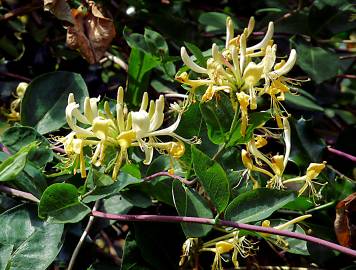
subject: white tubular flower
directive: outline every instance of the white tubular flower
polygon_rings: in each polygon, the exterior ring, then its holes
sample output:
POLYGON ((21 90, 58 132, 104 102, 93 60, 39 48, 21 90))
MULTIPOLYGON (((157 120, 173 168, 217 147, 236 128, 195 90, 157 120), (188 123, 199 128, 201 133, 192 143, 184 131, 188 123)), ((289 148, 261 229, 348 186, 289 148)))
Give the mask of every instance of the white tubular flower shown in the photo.
POLYGON ((86 97, 84 103, 84 115, 87 119, 90 124, 94 119, 94 118, 98 116, 98 111, 97 104, 100 100, 100 97, 96 98, 92 98, 86 97))
POLYGON ((70 93, 68 97, 68 104, 66 108, 66 120, 70 128, 78 134, 85 136, 93 136, 93 134, 90 127, 86 129, 81 127, 77 125, 77 121, 86 125, 92 124, 94 120, 98 115, 97 102, 99 102, 100 98, 92 98, 86 97, 84 103, 84 115, 80 112, 78 108, 81 107, 75 101, 73 93, 70 93))
POLYGON ((273 22, 270 22, 268 26, 267 32, 266 33, 263 39, 257 44, 253 46, 247 48, 246 51, 249 53, 254 51, 257 50, 267 47, 269 41, 272 39, 274 31, 274 26, 273 22))
POLYGON ((186 47, 181 47, 181 57, 185 65, 187 66, 192 70, 198 73, 207 73, 207 70, 204 68, 198 65, 194 62, 192 61, 187 52, 185 48, 186 47))
POLYGON ((275 44, 272 46, 267 46, 264 58, 262 59, 263 67, 263 73, 266 74, 270 72, 275 64, 276 59, 276 55, 277 45, 275 44))
POLYGON ((238 86, 241 82, 241 74, 239 61, 239 57, 238 52, 236 47, 232 47, 231 51, 231 55, 233 63, 234 70, 233 71, 237 81, 238 86))
POLYGON ((246 32, 248 31, 244 31, 240 37, 240 68, 241 74, 244 71, 246 59, 246 32))
POLYGON ((247 29, 247 36, 249 36, 253 31, 255 25, 255 21, 254 17, 250 17, 247 29))
POLYGON ((221 64, 223 63, 222 59, 223 57, 222 55, 219 51, 219 47, 214 43, 213 42, 211 53, 212 51, 212 56, 215 61, 221 64))
POLYGON ((135 140, 145 154, 144 164, 150 164, 152 160, 154 147, 161 152, 167 153, 174 158, 178 158, 183 155, 185 150, 183 142, 190 143, 197 143, 197 141, 192 140, 188 140, 174 133, 178 127, 182 116, 183 110, 180 111, 176 120, 171 126, 163 129, 158 129, 162 126, 164 118, 164 96, 162 95, 155 102, 151 101, 148 112, 147 113, 148 98, 147 94, 144 94, 140 110, 136 112, 131 112, 132 122, 132 130, 135 135, 135 140), (169 136, 179 141, 176 142, 166 142, 168 143, 157 142, 159 136, 169 136))
POLYGON ((226 39, 225 48, 228 49, 229 47, 229 43, 234 37, 234 26, 232 21, 230 17, 229 16, 226 20, 226 39))
POLYGON ((292 69, 296 62, 297 56, 296 50, 294 49, 292 49, 290 53, 289 57, 287 61, 283 66, 278 69, 275 70, 268 73, 268 76, 273 79, 273 80, 286 74, 292 69))
POLYGON ((284 169, 286 168, 290 154, 291 148, 291 130, 289 122, 287 117, 284 117, 283 120, 284 138, 285 146, 286 150, 285 148, 284 162, 283 160, 284 169))
POLYGON ((76 124, 77 120, 85 124, 89 124, 89 123, 85 117, 79 112, 78 107, 79 109, 79 104, 73 103, 71 103, 67 105, 66 110, 66 120, 70 128, 78 134, 88 136, 92 136, 93 134, 90 130, 90 128, 86 129, 80 127, 76 124))

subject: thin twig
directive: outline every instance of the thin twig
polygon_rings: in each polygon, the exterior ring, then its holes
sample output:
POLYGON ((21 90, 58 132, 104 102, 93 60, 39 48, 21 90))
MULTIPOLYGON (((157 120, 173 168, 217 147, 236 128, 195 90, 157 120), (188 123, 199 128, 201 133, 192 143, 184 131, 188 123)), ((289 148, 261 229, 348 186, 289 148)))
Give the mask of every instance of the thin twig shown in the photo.
POLYGON ((356 58, 356 55, 346 55, 344 56, 339 56, 340 61, 341 60, 348 59, 356 58))
POLYGON ((339 150, 333 148, 329 146, 328 145, 327 150, 330 152, 334 154, 345 158, 350 160, 354 162, 356 162, 356 157, 354 156, 339 150))
POLYGON ((117 56, 114 55, 108 52, 106 52, 105 55, 107 58, 108 59, 112 61, 116 64, 118 64, 121 68, 127 72, 128 70, 128 64, 123 60, 117 56))
MULTIPOLYGON (((87 236, 95 218, 94 216, 90 216, 86 227, 78 242, 78 243, 73 253, 68 266, 67 270, 72 270, 74 266, 75 262, 76 259, 83 244, 85 239, 87 236)), ((95 212, 99 205, 99 200, 97 200, 93 208, 92 209, 93 212, 95 212)))
POLYGON ((0 21, 4 21, 9 20, 15 17, 24 15, 42 7, 43 7, 43 5, 42 1, 36 0, 35 0, 30 3, 26 5, 15 9, 10 11, 2 16, 0 16, 0 21))
POLYGON ((338 170, 333 167, 334 166, 328 165, 327 166, 328 168, 337 174, 340 178, 351 182, 354 183, 354 180, 345 175, 338 170))
POLYGON ((348 74, 338 74, 340 75, 336 75, 336 77, 341 78, 352 79, 356 79, 356 75, 348 74))
POLYGON ((319 238, 304 234, 300 233, 283 230, 279 230, 271 227, 265 227, 253 225, 234 222, 235 221, 218 220, 206 218, 179 216, 150 215, 132 215, 114 214, 106 213, 98 211, 92 211, 92 215, 96 217, 108 219, 128 222, 132 221, 149 222, 160 222, 179 223, 183 222, 192 223, 204 224, 217 225, 231 227, 240 229, 245 230, 271 234, 284 236, 298 239, 314 243, 328 248, 333 249, 351 256, 356 257, 356 250, 351 249, 319 238))
POLYGON ((226 146, 226 143, 223 143, 219 148, 217 152, 216 152, 212 158, 212 160, 216 160, 221 153, 222 153, 226 146))
POLYGON ((17 190, 3 185, 0 185, 0 191, 4 192, 11 195, 22 198, 27 200, 32 201, 36 203, 39 203, 40 200, 30 193, 17 190))
POLYGON ((155 178, 162 176, 167 176, 172 178, 178 180, 186 185, 192 185, 197 181, 193 180, 190 181, 182 177, 177 175, 171 174, 165 171, 163 171, 151 175, 141 179, 144 181, 149 181, 154 179, 155 178))
POLYGON ((0 76, 13 78, 21 81, 27 82, 31 82, 31 79, 27 77, 13 73, 9 72, 4 72, 0 71, 0 76))

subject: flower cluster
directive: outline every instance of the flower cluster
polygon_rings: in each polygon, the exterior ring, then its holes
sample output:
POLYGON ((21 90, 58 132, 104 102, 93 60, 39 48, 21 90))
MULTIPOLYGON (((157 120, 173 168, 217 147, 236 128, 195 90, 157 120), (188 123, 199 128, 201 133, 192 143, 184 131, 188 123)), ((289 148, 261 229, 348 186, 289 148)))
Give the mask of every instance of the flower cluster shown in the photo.
POLYGON ((225 47, 221 51, 216 44, 212 44, 211 55, 206 62, 206 68, 198 65, 190 58, 185 48, 181 47, 181 57, 185 65, 196 73, 201 74, 204 78, 190 79, 188 73, 184 72, 176 76, 177 80, 190 87, 190 91, 194 94, 196 87, 207 86, 201 102, 210 101, 220 90, 228 94, 234 109, 240 113, 240 131, 242 136, 246 136, 246 131, 249 124, 249 110, 257 110, 257 96, 269 95, 271 102, 271 113, 277 124, 278 129, 283 130, 283 134, 275 134, 262 126, 259 130, 261 134, 253 134, 251 139, 246 144, 246 149, 242 149, 241 155, 243 164, 246 168, 244 175, 253 181, 255 188, 261 186, 253 175, 254 171, 268 177, 267 188, 284 189, 286 184, 295 183, 302 183, 299 193, 300 196, 308 187, 313 197, 318 195, 314 185, 319 183, 313 181, 325 167, 325 163, 312 163, 307 170, 307 175, 285 180, 283 175, 287 165, 291 149, 291 131, 288 119, 288 114, 281 103, 285 98, 285 93, 289 92, 293 80, 284 76, 295 66, 297 56, 296 51, 292 49, 287 60, 276 61, 277 46, 273 41, 274 24, 270 22, 265 35, 260 42, 247 48, 247 42, 253 31, 255 22, 252 16, 247 26, 240 35, 234 36, 234 26, 231 18, 227 18, 226 25, 226 40, 225 47), (278 138, 283 137, 285 148, 285 154, 265 155, 260 149, 268 143, 267 138, 278 138))
POLYGON ((187 53, 185 47, 181 47, 181 57, 185 65, 195 72, 206 76, 207 78, 192 80, 186 72, 179 74, 175 79, 191 87, 192 93, 198 87, 203 85, 208 86, 202 98, 202 101, 210 101, 220 90, 230 94, 231 100, 237 110, 236 102, 240 105, 242 126, 241 133, 245 135, 248 119, 248 109, 253 110, 257 109, 257 96, 261 96, 267 93, 271 98, 271 105, 272 114, 275 118, 279 127, 282 127, 281 117, 284 115, 279 102, 285 99, 285 93, 289 91, 289 85, 286 83, 292 81, 284 76, 293 68, 297 57, 296 51, 292 49, 287 61, 283 60, 276 62, 277 45, 272 40, 274 29, 273 21, 269 23, 267 32, 261 41, 253 46, 247 47, 247 42, 249 37, 253 31, 255 22, 252 16, 246 29, 245 28, 241 35, 234 37, 234 27, 231 18, 227 18, 226 25, 226 40, 225 47, 221 51, 216 44, 212 44, 211 56, 206 63, 206 68, 200 66, 193 62, 187 53))
POLYGON ((108 101, 104 102, 104 110, 98 110, 98 103, 101 98, 92 98, 86 97, 84 103, 83 113, 80 112, 79 105, 75 100, 74 95, 70 94, 68 98, 68 104, 66 108, 66 119, 69 126, 72 131, 66 136, 59 140, 63 143, 65 152, 70 157, 75 173, 79 166, 82 177, 86 177, 86 156, 90 156, 90 163, 96 166, 105 166, 107 171, 112 171, 112 179, 116 179, 123 162, 129 162, 128 153, 128 148, 133 147, 139 147, 145 154, 144 164, 150 164, 152 160, 154 149, 167 154, 172 158, 179 158, 185 153, 185 147, 184 143, 195 143, 199 141, 194 138, 189 141, 174 133, 179 125, 184 108, 177 106, 173 106, 178 113, 176 121, 169 127, 163 128, 165 99, 162 95, 155 101, 149 101, 147 93, 144 93, 139 111, 129 111, 124 101, 124 91, 121 86, 118 90, 116 106, 116 116, 111 112, 108 101), (167 136, 173 139, 167 142, 162 142, 159 138, 163 136, 167 136), (86 146, 94 150, 92 151, 85 151, 86 146), (114 156, 107 154, 114 152, 114 156), (109 149, 114 149, 114 151, 109 151, 109 149))

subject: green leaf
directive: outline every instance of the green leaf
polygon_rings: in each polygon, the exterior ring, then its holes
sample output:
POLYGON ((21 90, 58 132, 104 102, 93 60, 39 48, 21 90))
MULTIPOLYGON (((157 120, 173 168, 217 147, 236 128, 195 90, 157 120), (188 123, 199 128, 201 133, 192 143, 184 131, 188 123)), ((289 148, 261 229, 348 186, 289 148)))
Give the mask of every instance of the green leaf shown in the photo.
POLYGON ((23 170, 26 164, 27 160, 28 153, 34 148, 36 144, 32 144, 24 146, 14 155, 9 157, 0 164, 0 182, 14 180, 18 174, 20 174, 23 170))
POLYGON ((300 166, 307 166, 311 162, 320 162, 322 159, 323 150, 325 149, 325 143, 321 139, 317 137, 313 131, 313 124, 311 120, 306 120, 302 118, 297 121, 291 121, 292 133, 295 136, 292 136, 292 148, 290 156, 290 159, 300 166))
POLYGON ((160 64, 160 62, 157 58, 134 47, 132 48, 129 60, 128 77, 128 88, 126 100, 130 104, 137 106, 140 104, 142 96, 144 91, 146 91, 149 80, 149 75, 151 70, 160 64))
POLYGON ((167 54, 168 54, 168 46, 165 40, 161 34, 152 30, 145 28, 144 37, 144 39, 151 53, 156 56, 161 56, 161 57, 167 54))
POLYGON ((111 195, 119 192, 123 189, 130 185, 132 185, 137 184, 142 182, 142 180, 134 177, 124 172, 120 172, 117 182, 116 180, 112 185, 94 187, 96 188, 91 192, 92 193, 81 200, 85 203, 87 203, 110 196, 111 195))
POLYGON ((198 177, 201 184, 216 208, 220 212, 224 211, 229 201, 230 191, 229 186, 229 182, 224 170, 216 161, 212 160, 206 155, 194 146, 192 146, 192 155, 194 171, 198 177))
POLYGON ((336 55, 323 49, 319 47, 313 47, 302 44, 295 44, 298 55, 297 64, 318 84, 328 79, 335 77, 338 73, 339 65, 340 67, 339 59, 336 55))
MULTIPOLYGON (((172 186, 172 190, 174 201, 175 206, 179 215, 183 216, 213 218, 213 214, 209 208, 207 203, 204 198, 199 195, 195 190, 188 188, 184 186, 178 181, 174 181, 172 186)), ((198 224, 185 223, 181 223, 182 228, 187 238, 188 237, 203 237, 212 230, 212 226, 208 225, 198 224)))
POLYGON ((46 138, 39 134, 34 128, 22 126, 13 126, 6 130, 3 134, 1 138, 2 143, 13 153, 19 151, 21 147, 22 147, 36 141, 40 143, 39 147, 37 147, 31 151, 28 157, 32 162, 40 167, 46 166, 46 163, 52 161, 53 157, 53 153, 51 149, 50 150, 50 145, 46 138))
POLYGON ((151 269, 147 264, 142 257, 139 247, 133 233, 130 231, 127 235, 125 241, 125 243, 123 253, 123 258, 121 266, 121 270, 149 270, 151 269))
POLYGON ((73 93, 77 103, 82 104, 84 103, 84 98, 89 96, 86 85, 80 74, 63 71, 57 71, 55 72, 47 73, 35 78, 28 86, 21 104, 21 123, 22 125, 34 127, 40 134, 45 134, 59 129, 66 123, 65 114, 65 110, 67 105, 67 101, 69 93, 73 93))
POLYGON ((318 105, 317 103, 310 99, 304 96, 300 95, 293 95, 289 93, 286 93, 285 96, 287 104, 290 104, 298 108, 310 111, 324 111, 324 108, 318 105))
POLYGON ((239 222, 243 223, 247 223, 262 220, 268 218, 272 213, 286 205, 288 203, 294 200, 296 196, 293 192, 282 191, 264 188, 259 188, 246 192, 242 194, 237 197, 230 203, 225 212, 225 219, 239 222))
POLYGON ((12 251, 14 247, 14 245, 4 245, 0 244, 0 270, 6 270, 7 263, 9 260, 11 256, 12 251))
POLYGON ((225 30, 226 26, 226 20, 228 16, 227 14, 216 12, 205 12, 200 15, 198 21, 203 25, 207 26, 206 29, 207 33, 208 32, 219 30, 225 30))
POLYGON ((228 140, 227 146, 234 146, 238 144, 244 144, 248 142, 252 137, 253 133, 255 129, 261 126, 268 121, 271 117, 270 113, 266 112, 254 112, 256 113, 251 113, 249 114, 249 118, 248 127, 247 127, 245 136, 241 136, 241 120, 238 121, 236 127, 232 130, 229 141, 228 140))
POLYGON ((81 220, 91 211, 89 207, 79 202, 78 197, 78 190, 74 185, 65 183, 55 183, 48 187, 44 192, 42 196, 39 204, 38 213, 41 218, 51 217, 51 222, 58 223, 75 223, 81 220))
POLYGON ((129 29, 125 26, 124 30, 123 31, 123 35, 125 39, 129 46, 133 49, 133 48, 138 49, 144 52, 149 53, 149 49, 146 43, 145 39, 143 35, 138 33, 130 33, 131 30, 129 29))
MULTIPOLYGON (((26 270, 30 269, 37 270, 41 270, 45 269, 54 261, 62 246, 63 224, 52 224, 39 220, 36 214, 36 210, 32 206, 26 205, 20 205, 9 210, 0 215, 0 225, 2 229, 0 231, 0 244, 5 245, 12 245, 14 248, 9 259, 6 264, 7 265, 6 270, 26 270)), ((4 258, 1 256, 1 263, 4 258)))
POLYGON ((206 102, 200 104, 200 109, 203 117, 207 126, 209 139, 215 144, 219 144, 224 143, 227 138, 227 133, 229 132, 233 117, 234 112, 229 99, 226 95, 222 94, 219 100, 213 100, 206 102))
POLYGON ((196 59, 197 64, 205 68, 206 68, 206 62, 207 62, 203 54, 199 48, 195 45, 193 43, 185 42, 184 41, 185 46, 192 52, 196 59))
POLYGON ((315 205, 309 198, 303 197, 297 197, 296 199, 288 203, 284 206, 284 208, 296 211, 305 211, 315 206, 315 205))

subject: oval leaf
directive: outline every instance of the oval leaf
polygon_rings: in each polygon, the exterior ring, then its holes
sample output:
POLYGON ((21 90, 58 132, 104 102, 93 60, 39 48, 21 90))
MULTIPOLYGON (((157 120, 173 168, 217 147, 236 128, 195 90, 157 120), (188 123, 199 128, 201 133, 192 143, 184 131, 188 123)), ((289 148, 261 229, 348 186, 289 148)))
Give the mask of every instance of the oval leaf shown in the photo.
POLYGON ((224 211, 229 201, 230 192, 229 187, 229 182, 224 170, 216 161, 212 160, 206 155, 195 147, 193 145, 192 150, 193 166, 194 170, 204 188, 204 189, 219 212, 224 211))
MULTIPOLYGON (((178 181, 174 181, 172 186, 172 190, 174 202, 177 211, 180 216, 200 217, 209 218, 213 218, 212 213, 208 206, 206 201, 195 191, 185 187, 178 181)), ((185 223, 181 223, 182 228, 187 238, 188 237, 202 237, 206 235, 213 227, 209 225, 197 224, 185 223)))
POLYGON ((59 129, 66 123, 65 116, 65 110, 69 93, 74 93, 77 102, 81 104, 84 102, 84 98, 89 95, 86 85, 80 74, 70 72, 58 71, 42 75, 34 79, 27 88, 21 104, 21 123, 24 125, 34 127, 41 135, 59 129))
POLYGON ((36 210, 32 206, 26 205, 19 205, 5 212, 0 215, 0 225, 2 229, 0 231, 0 245, 6 245, 10 248, 12 245, 15 249, 6 250, 12 254, 9 256, 3 256, 5 251, 0 249, 0 262, 1 260, 0 266, 5 265, 7 270, 26 270, 30 269, 35 270, 41 270, 45 269, 54 261, 62 246, 63 241, 62 237, 64 225, 60 224, 52 224, 39 220, 36 214, 36 210))
POLYGON ((41 198, 39 206, 39 216, 43 218, 50 217, 52 222, 57 223, 74 223, 78 222, 86 216, 90 212, 90 208, 83 204, 79 202, 78 197, 78 190, 74 185, 65 183, 57 183, 48 187, 44 192, 41 198))
POLYGON ((296 196, 293 192, 282 191, 264 188, 260 188, 242 194, 235 198, 229 205, 226 210, 225 215, 225 219, 239 222, 243 223, 247 223, 262 220, 267 218, 275 211, 281 208, 288 203, 294 200, 296 196))

